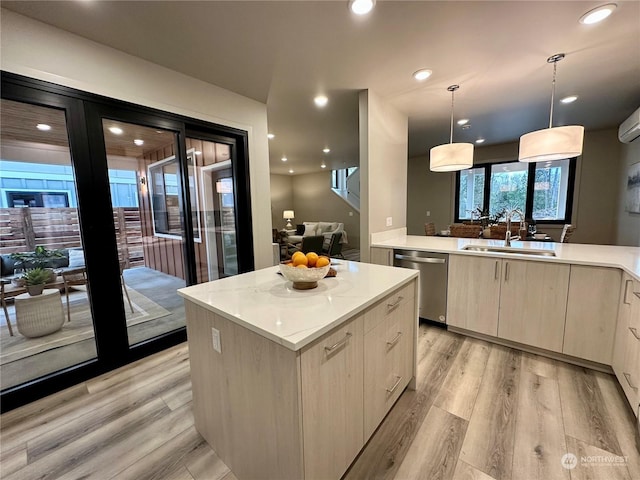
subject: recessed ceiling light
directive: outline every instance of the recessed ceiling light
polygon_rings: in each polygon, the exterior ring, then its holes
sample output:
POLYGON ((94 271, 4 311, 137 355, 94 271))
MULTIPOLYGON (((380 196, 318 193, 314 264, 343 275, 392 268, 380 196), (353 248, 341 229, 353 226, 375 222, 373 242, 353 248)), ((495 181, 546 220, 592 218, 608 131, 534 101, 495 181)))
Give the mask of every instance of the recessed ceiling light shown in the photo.
POLYGON ((416 80, 421 81, 425 80, 431 76, 432 75, 432 71, 428 69, 422 69, 413 73, 413 76, 416 80))
POLYGON ((327 154, 330 153, 331 150, 328 148, 324 148, 323 151, 323 153, 327 154))
POLYGON ((202 153, 202 151, 200 151, 196 150, 195 152, 194 150, 195 155, 201 155, 202 153))
POLYGON ((281 159, 282 162, 286 162, 288 160, 287 157, 283 156, 281 159))
POLYGON ((461 119, 457 121, 457 124, 461 126, 464 125, 466 125, 469 121, 469 119, 461 119))
POLYGON ((321 168, 324 168, 322 169, 326 168, 326 164, 322 163, 321 166, 321 168))
POLYGON ((580 23, 589 25, 597 23, 607 18, 614 11, 617 6, 614 2, 609 4, 606 4, 593 9, 584 14, 580 19, 580 23))
POLYGON ((140 139, 134 139, 134 144, 138 146, 142 146, 144 144, 144 140, 140 139))
POLYGON ((123 133, 123 131, 121 128, 117 127, 111 127, 110 126, 109 131, 114 134, 119 135, 123 133))
POLYGON ((292 170, 291 168, 289 171, 290 174, 293 174, 294 172, 293 168, 292 170))
POLYGON ((568 104, 573 102, 577 100, 579 96, 573 95, 560 99, 561 103, 568 104))
POLYGON ((368 13, 372 10, 375 5, 375 0, 349 0, 349 7, 352 12, 357 15, 364 15, 368 13))
POLYGON ((274 134, 270 133, 267 134, 268 139, 272 139, 276 136, 274 134))
POLYGON ((475 142, 475 143, 480 144, 485 142, 485 139, 483 138, 478 138, 475 142))
POLYGON ((462 125, 462 129, 465 130, 466 130, 471 128, 471 124, 466 123, 462 125))
POLYGON ((50 125, 46 124, 37 124, 36 127, 39 130, 43 131, 47 131, 51 130, 52 127, 50 125))
POLYGON ((322 107, 326 106, 328 102, 328 98, 326 96, 322 95, 319 95, 314 98, 314 102, 318 107, 322 107))

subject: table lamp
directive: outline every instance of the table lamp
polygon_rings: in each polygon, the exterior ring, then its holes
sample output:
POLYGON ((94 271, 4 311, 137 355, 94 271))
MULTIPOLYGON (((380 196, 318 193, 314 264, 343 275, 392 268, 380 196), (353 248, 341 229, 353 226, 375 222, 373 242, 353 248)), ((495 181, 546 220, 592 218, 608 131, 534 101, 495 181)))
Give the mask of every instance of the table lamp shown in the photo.
POLYGON ((287 220, 286 224, 285 229, 289 229, 287 230, 293 229, 293 225, 291 223, 291 219, 295 218, 294 217, 294 211, 292 210, 285 210, 283 213, 283 218, 287 220))

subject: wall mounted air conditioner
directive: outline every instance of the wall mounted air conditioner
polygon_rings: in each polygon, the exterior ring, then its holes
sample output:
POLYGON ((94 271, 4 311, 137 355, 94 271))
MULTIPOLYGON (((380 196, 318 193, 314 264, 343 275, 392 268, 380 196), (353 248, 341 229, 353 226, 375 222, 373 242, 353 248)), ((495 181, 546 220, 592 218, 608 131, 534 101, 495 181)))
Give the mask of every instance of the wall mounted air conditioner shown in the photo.
POLYGON ((620 142, 625 143, 630 143, 640 136, 640 107, 630 115, 630 117, 621 124, 619 128, 618 135, 620 142))

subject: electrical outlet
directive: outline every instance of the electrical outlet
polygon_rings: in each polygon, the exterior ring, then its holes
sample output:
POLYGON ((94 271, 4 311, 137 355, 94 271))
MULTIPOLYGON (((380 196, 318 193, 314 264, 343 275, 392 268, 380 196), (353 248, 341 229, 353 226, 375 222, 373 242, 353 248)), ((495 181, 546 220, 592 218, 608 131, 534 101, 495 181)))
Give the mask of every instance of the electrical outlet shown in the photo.
POLYGON ((351 217, 353 216, 353 212, 351 210, 349 213, 350 218, 351 217))
POLYGON ((218 329, 212 328, 212 333, 213 347, 216 352, 221 353, 221 342, 220 333, 218 329))
POLYGON ((387 217, 386 220, 386 226, 392 226, 392 217, 387 217))
POLYGON ((427 217, 430 217, 431 213, 430 211, 427 211, 426 214, 427 217))

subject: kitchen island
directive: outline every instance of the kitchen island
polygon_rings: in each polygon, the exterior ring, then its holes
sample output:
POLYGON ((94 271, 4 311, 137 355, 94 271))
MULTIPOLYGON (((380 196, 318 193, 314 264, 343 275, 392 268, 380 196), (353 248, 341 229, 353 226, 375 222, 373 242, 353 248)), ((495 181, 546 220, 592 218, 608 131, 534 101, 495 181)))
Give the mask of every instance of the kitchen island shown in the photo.
POLYGON ((405 388, 415 386, 417 328, 417 272, 349 261, 333 262, 337 277, 322 279, 316 289, 300 291, 278 273, 278 266, 177 290, 185 302, 196 428, 238 478, 319 479, 340 478, 405 388))

